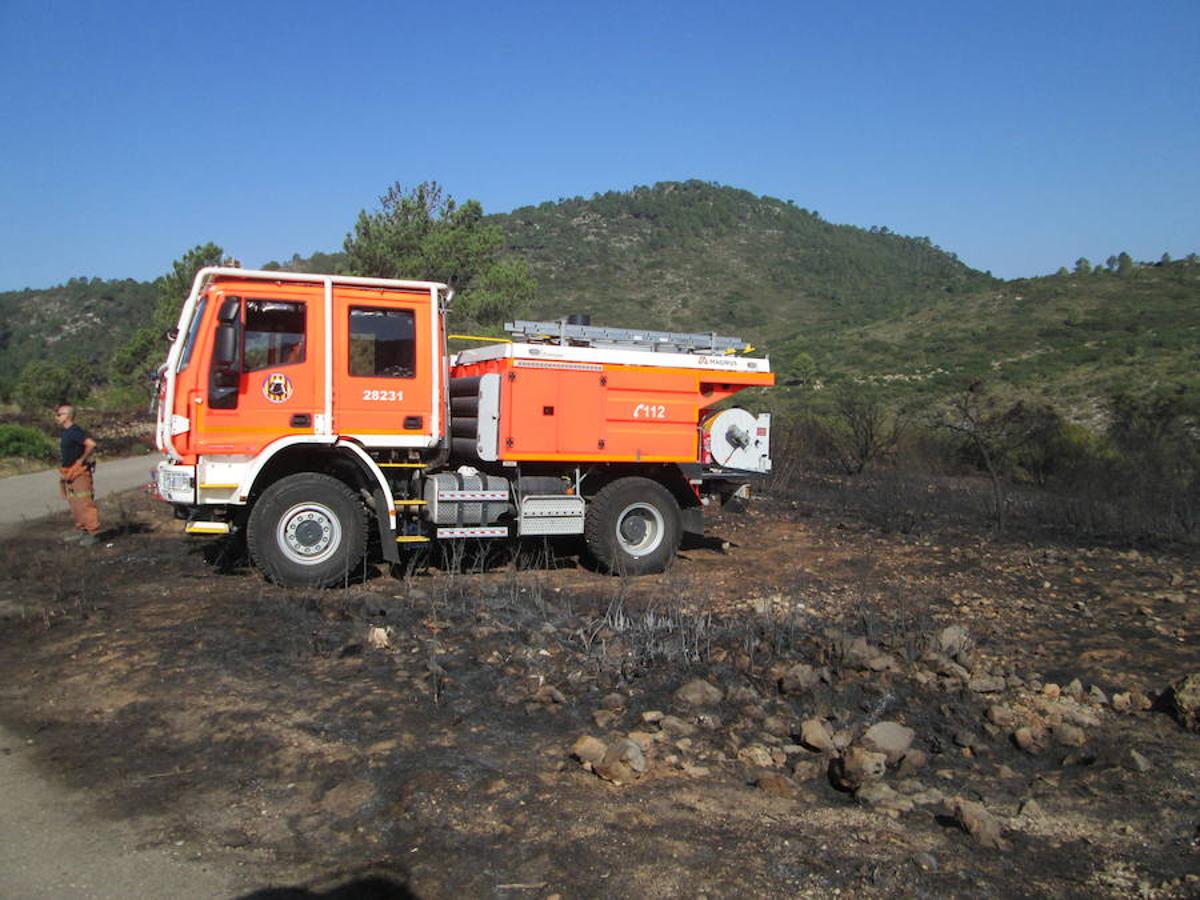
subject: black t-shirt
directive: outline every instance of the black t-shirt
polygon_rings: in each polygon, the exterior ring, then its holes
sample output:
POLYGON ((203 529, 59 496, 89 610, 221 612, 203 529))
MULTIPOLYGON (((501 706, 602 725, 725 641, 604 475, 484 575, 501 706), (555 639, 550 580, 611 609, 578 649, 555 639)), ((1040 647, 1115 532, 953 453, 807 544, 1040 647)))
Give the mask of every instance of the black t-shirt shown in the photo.
POLYGON ((85 442, 87 435, 79 425, 74 424, 62 432, 60 440, 60 449, 63 469, 72 465, 85 453, 85 442))

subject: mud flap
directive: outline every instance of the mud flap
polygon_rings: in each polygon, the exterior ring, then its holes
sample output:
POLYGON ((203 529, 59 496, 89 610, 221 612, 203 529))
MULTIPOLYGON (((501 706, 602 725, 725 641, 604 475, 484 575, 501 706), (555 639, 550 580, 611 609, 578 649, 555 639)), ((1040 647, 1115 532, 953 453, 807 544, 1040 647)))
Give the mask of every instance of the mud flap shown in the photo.
POLYGON ((680 510, 680 519, 683 533, 691 535, 704 535, 704 523, 703 508, 698 506, 684 508, 680 510))
POLYGON ((387 503, 382 490, 376 486, 373 492, 374 510, 373 510, 377 525, 382 554, 386 562, 396 564, 400 563, 400 555, 395 533, 390 523, 390 517, 387 503))
POLYGON ((737 486, 736 489, 729 493, 722 493, 722 508, 726 511, 733 513, 741 513, 745 511, 751 497, 751 487, 749 483, 744 483, 737 486))

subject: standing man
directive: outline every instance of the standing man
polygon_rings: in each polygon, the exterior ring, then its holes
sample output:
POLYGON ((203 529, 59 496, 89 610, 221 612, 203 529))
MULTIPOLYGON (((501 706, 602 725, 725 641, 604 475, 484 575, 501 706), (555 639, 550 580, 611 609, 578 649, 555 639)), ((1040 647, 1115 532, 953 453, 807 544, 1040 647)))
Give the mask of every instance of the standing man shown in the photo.
POLYGON ((77 530, 63 539, 67 542, 76 542, 83 546, 91 546, 98 542, 97 534, 100 530, 98 513, 94 498, 93 472, 95 467, 94 454, 97 445, 74 420, 74 407, 65 403, 56 408, 55 417, 63 432, 60 439, 61 462, 60 477, 60 490, 63 497, 68 501, 77 530))

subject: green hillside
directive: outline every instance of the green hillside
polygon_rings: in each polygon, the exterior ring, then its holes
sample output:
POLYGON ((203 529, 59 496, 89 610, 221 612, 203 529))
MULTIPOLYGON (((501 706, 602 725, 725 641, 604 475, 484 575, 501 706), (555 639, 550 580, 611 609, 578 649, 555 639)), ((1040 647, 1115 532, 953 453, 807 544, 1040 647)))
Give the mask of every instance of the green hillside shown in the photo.
POLYGON ((1006 385, 1022 395, 1047 400, 1064 411, 1086 419, 1099 400, 1118 392, 1200 387, 1200 264, 1188 260, 1131 266, 1125 274, 1109 271, 1016 280, 961 297, 940 299, 922 308, 856 327, 810 336, 799 335, 776 346, 784 359, 802 350, 812 357, 817 378, 855 378, 892 386, 897 395, 941 393, 975 377, 1006 385))
POLYGON ((113 351, 124 343, 150 316, 156 300, 153 284, 129 279, 105 281, 99 279, 73 278, 64 284, 49 288, 0 292, 0 388, 11 386, 27 363, 37 359, 92 368, 96 377, 107 373, 107 363, 113 351))
POLYGON ((527 259, 539 287, 534 315, 551 317, 573 312, 589 312, 598 324, 701 330, 731 330, 760 341, 784 328, 845 328, 923 307, 939 297, 964 293, 996 284, 989 276, 971 269, 926 240, 825 222, 818 214, 775 199, 696 180, 524 207, 494 219, 504 227, 510 248, 527 259))

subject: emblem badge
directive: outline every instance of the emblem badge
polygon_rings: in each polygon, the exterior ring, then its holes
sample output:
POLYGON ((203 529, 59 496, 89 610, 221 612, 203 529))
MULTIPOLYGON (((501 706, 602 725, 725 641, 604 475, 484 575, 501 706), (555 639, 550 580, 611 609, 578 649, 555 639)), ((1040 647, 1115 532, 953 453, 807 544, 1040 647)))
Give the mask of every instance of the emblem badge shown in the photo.
POLYGON ((286 374, 279 373, 272 373, 263 381, 262 390, 267 400, 273 403, 283 403, 290 399, 293 393, 293 384, 286 374))

